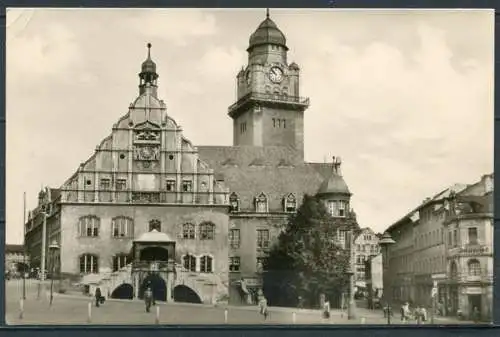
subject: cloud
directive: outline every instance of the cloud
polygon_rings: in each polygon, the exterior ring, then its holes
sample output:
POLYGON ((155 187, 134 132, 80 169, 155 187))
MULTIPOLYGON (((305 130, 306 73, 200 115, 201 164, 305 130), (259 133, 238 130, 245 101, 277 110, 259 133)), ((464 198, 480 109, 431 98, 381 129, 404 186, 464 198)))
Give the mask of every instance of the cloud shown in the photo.
POLYGON ((184 46, 194 38, 205 37, 215 34, 217 32, 217 28, 215 16, 209 13, 205 13, 198 10, 172 9, 162 9, 153 11, 143 12, 128 19, 131 27, 142 35, 167 40, 179 46, 184 46))
POLYGON ((80 65, 82 61, 82 54, 74 35, 68 27, 58 23, 52 22, 40 28, 34 35, 20 34, 14 29, 7 28, 7 56, 6 60, 7 76, 8 81, 17 81, 26 82, 26 75, 29 75, 30 80, 43 78, 46 82, 51 77, 65 77, 70 78, 74 71, 76 66, 80 65))
POLYGON ((207 76, 212 81, 228 82, 229 78, 234 79, 239 69, 245 62, 246 52, 233 46, 227 47, 219 46, 215 46, 209 49, 201 58, 197 66, 199 73, 203 76, 207 76))

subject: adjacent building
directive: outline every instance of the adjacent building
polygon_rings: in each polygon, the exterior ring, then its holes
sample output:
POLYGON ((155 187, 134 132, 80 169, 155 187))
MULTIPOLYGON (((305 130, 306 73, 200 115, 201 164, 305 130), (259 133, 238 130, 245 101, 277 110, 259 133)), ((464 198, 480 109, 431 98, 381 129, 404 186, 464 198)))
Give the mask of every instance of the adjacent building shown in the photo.
POLYGON ((476 183, 469 185, 457 184, 430 198, 425 199, 423 203, 387 229, 396 243, 388 247, 388 273, 384 286, 384 293, 391 302, 409 301, 420 305, 431 306, 434 299, 447 315, 461 314, 465 317, 470 317, 473 307, 478 307, 484 320, 491 319, 492 301, 491 297, 493 268, 493 198, 492 193, 493 175, 485 175, 476 183))
POLYGON ((12 275, 28 271, 29 260, 29 256, 25 255, 24 249, 23 245, 10 244, 6 244, 4 249, 5 259, 5 271, 12 275))
MULTIPOLYGON (((270 247, 291 214, 295 212, 305 194, 320 194, 333 218, 349 218, 354 214, 350 207, 351 194, 340 172, 340 158, 335 158, 333 164, 304 162, 304 116, 310 100, 300 96, 300 68, 297 63, 288 61, 288 48, 285 36, 268 15, 249 38, 248 63, 237 74, 237 98, 227 111, 233 122, 233 146, 198 146, 192 143, 158 94, 159 73, 148 43, 147 58, 142 64, 139 79, 138 96, 130 105, 126 114, 118 118, 109 136, 102 140, 95 150, 59 188, 46 188, 40 192, 38 206, 30 212, 26 228, 26 244, 35 266, 41 264, 42 243, 45 242, 45 257, 54 263, 58 272, 65 277, 80 280, 91 273, 95 282, 108 289, 110 296, 140 297, 145 280, 138 270, 147 262, 160 261, 165 264, 154 264, 154 271, 164 265, 168 281, 158 279, 165 301, 194 299, 198 302, 212 303, 227 297, 232 304, 248 303, 261 285, 261 273, 270 247), (54 239, 61 248, 56 252, 49 252, 48 246, 54 239)), ((338 237, 345 238, 345 230, 338 237)))
POLYGON ((378 255, 380 250, 378 243, 379 238, 373 230, 367 227, 360 230, 355 234, 354 242, 355 276, 355 283, 356 291, 367 291, 367 281, 370 277, 369 272, 366 267, 366 263, 371 260, 374 256, 378 255))

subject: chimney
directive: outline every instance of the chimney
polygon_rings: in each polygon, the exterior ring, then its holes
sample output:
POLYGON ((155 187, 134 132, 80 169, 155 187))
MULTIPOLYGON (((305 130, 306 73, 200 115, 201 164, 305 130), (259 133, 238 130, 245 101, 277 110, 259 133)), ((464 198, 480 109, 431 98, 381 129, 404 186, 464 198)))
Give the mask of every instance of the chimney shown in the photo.
POLYGON ((342 158, 333 156, 332 158, 333 160, 333 172, 340 176, 342 175, 341 172, 341 167, 340 169, 341 163, 341 159, 342 158))

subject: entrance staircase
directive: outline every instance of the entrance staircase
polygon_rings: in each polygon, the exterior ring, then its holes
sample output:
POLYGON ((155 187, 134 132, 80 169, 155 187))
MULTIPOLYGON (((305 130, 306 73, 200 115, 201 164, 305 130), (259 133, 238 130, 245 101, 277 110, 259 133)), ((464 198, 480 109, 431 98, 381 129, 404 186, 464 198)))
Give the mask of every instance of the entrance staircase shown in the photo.
MULTIPOLYGON (((222 299, 227 297, 228 293, 228 283, 223 281, 220 276, 214 273, 201 273, 188 271, 180 264, 175 264, 174 284, 173 288, 180 285, 188 287, 196 293, 204 304, 215 304, 222 301, 222 299)), ((132 277, 132 264, 129 264, 115 272, 107 273, 93 274, 84 276, 80 284, 89 285, 89 293, 92 297, 97 287, 100 287, 102 295, 108 299, 116 288, 123 284, 128 284, 135 287, 132 277)))

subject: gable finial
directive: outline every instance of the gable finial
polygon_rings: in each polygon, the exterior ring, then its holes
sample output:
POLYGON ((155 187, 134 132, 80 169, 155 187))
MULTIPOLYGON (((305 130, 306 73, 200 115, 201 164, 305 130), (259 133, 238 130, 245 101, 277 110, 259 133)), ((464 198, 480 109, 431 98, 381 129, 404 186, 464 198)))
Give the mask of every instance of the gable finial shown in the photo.
POLYGON ((152 58, 151 57, 150 52, 152 45, 153 44, 149 43, 147 44, 148 52, 148 59, 152 58))
POLYGON ((269 8, 266 8, 266 18, 268 19, 270 16, 269 8))

